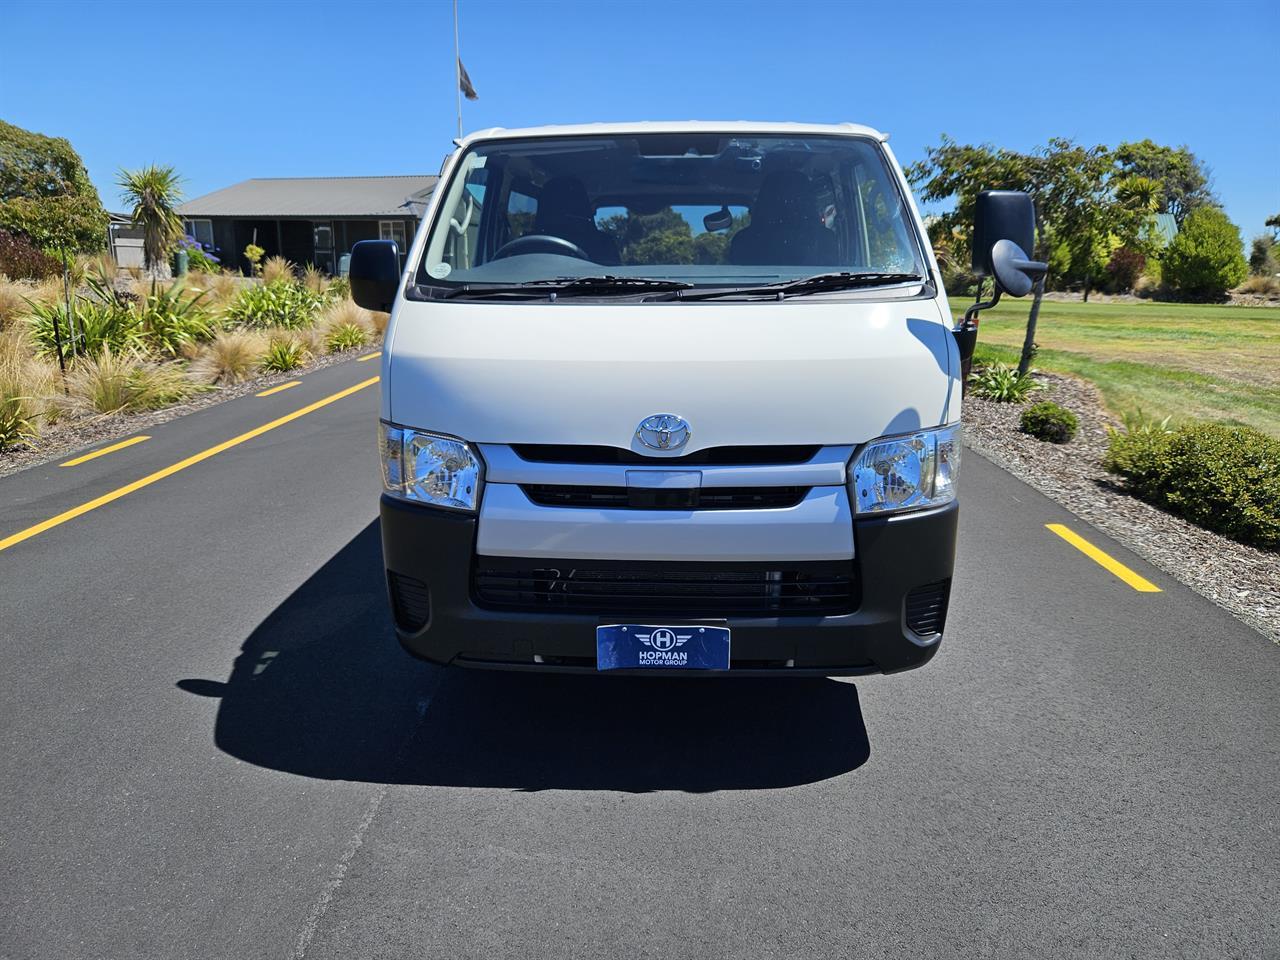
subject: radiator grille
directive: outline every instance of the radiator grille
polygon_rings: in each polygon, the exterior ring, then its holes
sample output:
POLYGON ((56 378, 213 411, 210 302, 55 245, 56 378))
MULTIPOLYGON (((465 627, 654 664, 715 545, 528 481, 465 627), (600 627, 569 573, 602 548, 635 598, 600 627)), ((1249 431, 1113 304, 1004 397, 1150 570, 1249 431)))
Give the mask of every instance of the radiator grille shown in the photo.
POLYGON ((944 630, 951 580, 947 579, 915 588, 907 594, 905 605, 905 616, 907 627, 920 636, 940 635, 944 630))
POLYGON ((590 612, 633 615, 662 613, 710 616, 825 615, 853 612, 859 599, 853 561, 797 564, 771 570, 768 565, 579 561, 533 561, 511 558, 479 557, 473 575, 473 591, 477 602, 485 606, 536 611, 590 612))

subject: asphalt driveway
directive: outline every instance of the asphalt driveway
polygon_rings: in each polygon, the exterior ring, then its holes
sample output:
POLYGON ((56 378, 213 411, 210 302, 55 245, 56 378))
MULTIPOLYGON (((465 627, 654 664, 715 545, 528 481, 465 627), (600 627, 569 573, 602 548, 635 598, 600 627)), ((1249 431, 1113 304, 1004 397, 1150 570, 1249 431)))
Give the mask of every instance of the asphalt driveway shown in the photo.
POLYGON ((964 463, 961 555, 944 649, 926 669, 886 678, 683 682, 474 674, 422 665, 398 649, 385 606, 377 526, 376 369, 353 362, 315 372, 284 393, 234 400, 148 430, 150 439, 68 468, 49 463, 0 480, 0 957, 176 957, 1271 957, 1280 956, 1280 649, 974 453, 964 463), (1045 526, 1058 523, 1159 591, 1140 590, 1045 526))

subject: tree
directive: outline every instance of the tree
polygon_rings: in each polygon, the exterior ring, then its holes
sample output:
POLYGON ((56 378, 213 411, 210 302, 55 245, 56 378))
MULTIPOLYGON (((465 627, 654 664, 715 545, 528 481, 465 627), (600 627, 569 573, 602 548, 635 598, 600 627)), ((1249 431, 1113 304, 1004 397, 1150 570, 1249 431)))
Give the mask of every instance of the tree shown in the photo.
POLYGON ((1185 145, 1175 148, 1157 144, 1149 139, 1119 144, 1115 152, 1115 158, 1121 177, 1140 176, 1160 185, 1156 212, 1172 214, 1180 227, 1190 213, 1200 207, 1217 204, 1210 188, 1210 173, 1185 145))
POLYGON ((174 208, 181 197, 180 178, 172 166, 150 165, 135 171, 120 170, 117 183, 122 188, 122 198, 127 205, 132 207, 131 223, 143 231, 144 264, 147 270, 154 274, 158 265, 164 262, 170 249, 183 235, 182 222, 174 208))
POLYGON ((1270 276, 1280 271, 1280 265, 1277 261, 1277 245, 1271 236, 1263 234, 1253 238, 1248 263, 1250 273, 1255 275, 1270 276))
POLYGON ((728 250, 734 235, 750 223, 749 213, 732 216, 728 228, 718 232, 705 231, 694 235, 691 225, 680 213, 669 206, 648 214, 629 211, 606 218, 600 224, 600 229, 617 243, 623 264, 722 264, 728 262, 728 250))
POLYGON ((38 248, 93 252, 105 248, 108 217, 80 158, 67 139, 43 136, 0 121, 0 228, 28 237, 38 248))
POLYGON ((1066 247, 1067 260, 1074 275, 1084 278, 1086 300, 1092 278, 1109 257, 1111 240, 1145 253, 1150 244, 1149 226, 1158 191, 1157 184, 1137 174, 1119 174, 1113 153, 1102 145, 1087 147, 1062 138, 1051 139, 1045 146, 1027 154, 987 145, 959 145, 944 135, 940 146, 927 148, 925 159, 909 166, 907 174, 924 201, 954 201, 955 209, 935 219, 930 234, 946 236, 956 255, 969 243, 977 194, 986 189, 1022 190, 1032 195, 1036 204, 1037 234, 1036 253, 1041 260, 1051 260, 1050 234, 1066 247), (956 232, 964 239, 957 243, 956 232))
POLYGON ((1280 244, 1280 213, 1276 213, 1268 218, 1265 222, 1265 226, 1271 228, 1274 232, 1273 241, 1280 244))
POLYGON ((1241 283, 1248 273, 1239 230, 1220 209, 1205 206, 1189 214, 1182 228, 1166 249, 1163 259, 1163 277, 1168 284, 1187 299, 1220 300, 1229 289, 1241 283))

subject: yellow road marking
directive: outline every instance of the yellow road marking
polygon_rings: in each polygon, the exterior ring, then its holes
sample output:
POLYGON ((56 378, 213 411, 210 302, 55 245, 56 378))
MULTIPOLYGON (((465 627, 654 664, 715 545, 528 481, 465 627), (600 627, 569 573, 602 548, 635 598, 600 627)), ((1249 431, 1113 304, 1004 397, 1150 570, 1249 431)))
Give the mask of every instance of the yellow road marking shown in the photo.
POLYGON ((148 435, 139 435, 89 453, 65 462, 58 466, 62 467, 72 467, 150 439, 148 435))
POLYGON ((1137 591, 1150 593, 1162 592, 1160 588, 1084 539, 1062 524, 1046 524, 1046 528, 1060 537, 1137 591))
POLYGON ((256 397, 266 397, 299 385, 301 381, 296 380, 284 383, 255 394, 256 397))
POLYGON ((114 501, 279 427, 377 383, 380 377, 375 376, 216 445, 62 513, 0 540, 0 551, 4 550, 114 501))
POLYGON ((377 358, 381 356, 381 351, 377 351, 357 358, 357 362, 361 362, 371 360, 377 358))

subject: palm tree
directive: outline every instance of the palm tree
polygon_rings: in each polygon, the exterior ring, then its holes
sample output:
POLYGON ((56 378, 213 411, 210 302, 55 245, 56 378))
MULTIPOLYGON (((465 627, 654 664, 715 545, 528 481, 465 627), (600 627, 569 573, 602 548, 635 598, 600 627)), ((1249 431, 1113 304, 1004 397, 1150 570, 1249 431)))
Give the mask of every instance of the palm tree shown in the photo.
POLYGON ((182 235, 182 220, 173 208, 183 195, 180 188, 181 178, 172 166, 150 165, 134 171, 120 170, 117 181, 122 190, 122 200, 133 207, 131 217, 132 225, 142 229, 145 268, 154 276, 157 266, 163 262, 168 251, 182 235))

